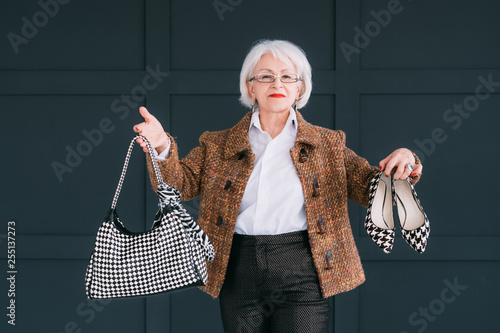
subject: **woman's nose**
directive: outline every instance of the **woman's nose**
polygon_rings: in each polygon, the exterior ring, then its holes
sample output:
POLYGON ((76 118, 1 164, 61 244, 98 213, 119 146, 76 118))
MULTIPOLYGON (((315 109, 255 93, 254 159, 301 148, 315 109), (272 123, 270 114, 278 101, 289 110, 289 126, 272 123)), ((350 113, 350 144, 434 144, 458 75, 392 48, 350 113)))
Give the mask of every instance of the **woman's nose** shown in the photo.
POLYGON ((275 88, 281 88, 283 86, 283 82, 282 84, 280 77, 276 77, 274 81, 271 86, 275 88))

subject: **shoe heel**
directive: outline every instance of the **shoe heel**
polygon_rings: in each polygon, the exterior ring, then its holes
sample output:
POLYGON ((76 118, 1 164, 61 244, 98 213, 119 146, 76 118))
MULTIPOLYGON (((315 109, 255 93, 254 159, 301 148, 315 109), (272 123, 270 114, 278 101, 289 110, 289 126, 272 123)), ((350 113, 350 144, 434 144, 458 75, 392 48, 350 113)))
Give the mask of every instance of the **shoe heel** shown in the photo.
POLYGON ((416 192, 412 184, 407 179, 403 180, 399 179, 394 181, 394 197, 396 202, 402 235, 408 244, 416 251, 420 253, 424 253, 426 246, 430 231, 430 223, 421 205, 416 192))

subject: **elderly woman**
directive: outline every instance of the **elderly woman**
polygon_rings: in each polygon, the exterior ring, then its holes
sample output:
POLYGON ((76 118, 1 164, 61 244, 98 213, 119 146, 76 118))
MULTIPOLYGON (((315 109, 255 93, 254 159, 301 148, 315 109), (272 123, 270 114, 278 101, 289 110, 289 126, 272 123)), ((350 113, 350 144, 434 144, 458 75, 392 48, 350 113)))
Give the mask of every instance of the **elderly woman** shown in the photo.
MULTIPOLYGON (((202 289, 214 297, 219 296, 224 332, 327 332, 330 313, 327 297, 355 288, 364 282, 365 278, 348 219, 347 198, 366 207, 369 199, 370 180, 383 169, 388 176, 394 168, 394 179, 412 178, 414 183, 420 175, 422 167, 408 149, 397 149, 375 167, 346 147, 344 133, 308 124, 298 111, 308 103, 312 88, 311 68, 303 51, 291 42, 276 40, 264 40, 255 44, 244 61, 240 76, 241 103, 253 110, 231 129, 203 133, 200 139, 200 146, 195 148, 183 159, 179 159, 175 141, 143 106, 139 109, 146 122, 135 125, 134 130, 149 139, 158 154, 158 160, 164 179, 179 190, 184 201, 200 195, 199 224, 209 236, 216 249, 215 261, 208 264, 209 282, 202 289), (406 167, 409 163, 416 166, 413 172, 406 167)), ((137 140, 146 151, 145 142, 137 140)), ((157 187, 154 175, 151 182, 157 187)))

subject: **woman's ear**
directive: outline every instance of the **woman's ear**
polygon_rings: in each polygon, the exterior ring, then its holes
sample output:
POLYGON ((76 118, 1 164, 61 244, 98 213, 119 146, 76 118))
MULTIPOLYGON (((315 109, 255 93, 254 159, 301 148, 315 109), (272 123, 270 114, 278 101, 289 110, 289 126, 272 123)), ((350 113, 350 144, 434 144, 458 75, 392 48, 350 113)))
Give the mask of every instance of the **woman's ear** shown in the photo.
POLYGON ((297 88, 298 92, 297 90, 296 100, 299 100, 301 96, 301 94, 303 90, 304 85, 303 84, 300 80, 299 82, 301 83, 297 85, 297 88))
POLYGON ((253 100, 255 100, 255 96, 253 88, 253 84, 252 86, 251 82, 248 82, 246 83, 248 92, 253 100))

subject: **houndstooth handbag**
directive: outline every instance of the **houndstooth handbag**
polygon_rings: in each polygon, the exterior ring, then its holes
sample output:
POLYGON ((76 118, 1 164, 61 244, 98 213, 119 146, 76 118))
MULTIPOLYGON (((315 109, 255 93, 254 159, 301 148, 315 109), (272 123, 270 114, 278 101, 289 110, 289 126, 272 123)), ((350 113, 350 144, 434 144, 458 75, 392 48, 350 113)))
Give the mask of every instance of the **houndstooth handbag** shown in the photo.
POLYGON ((86 273, 86 291, 88 298, 93 299, 144 296, 173 291, 193 286, 205 285, 207 280, 207 269, 205 259, 212 261, 216 252, 207 236, 180 204, 180 194, 175 188, 163 182, 152 148, 145 137, 138 135, 130 143, 120 179, 110 208, 98 232, 94 248, 86 273), (159 209, 151 230, 140 233, 134 233, 127 230, 118 215, 115 207, 120 193, 134 143, 137 138, 142 138, 147 144, 158 182, 159 209))

